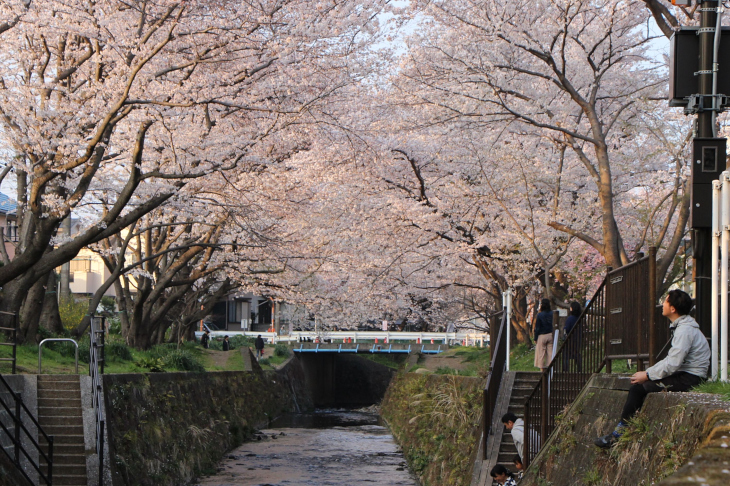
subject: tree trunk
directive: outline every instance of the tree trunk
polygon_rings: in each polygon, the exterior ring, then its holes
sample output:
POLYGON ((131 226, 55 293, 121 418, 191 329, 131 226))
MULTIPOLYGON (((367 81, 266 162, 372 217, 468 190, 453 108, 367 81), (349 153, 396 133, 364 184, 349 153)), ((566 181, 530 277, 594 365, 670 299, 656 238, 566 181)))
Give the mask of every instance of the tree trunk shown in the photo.
POLYGON ((24 342, 39 342, 37 334, 48 282, 48 278, 43 278, 34 283, 27 293, 21 309, 21 329, 19 333, 19 341, 24 342))
POLYGON ((40 318, 40 325, 47 329, 51 332, 57 334, 61 334, 63 331, 63 327, 59 312, 58 297, 56 290, 57 286, 56 272, 49 272, 47 283, 47 288, 43 302, 43 307, 40 318))

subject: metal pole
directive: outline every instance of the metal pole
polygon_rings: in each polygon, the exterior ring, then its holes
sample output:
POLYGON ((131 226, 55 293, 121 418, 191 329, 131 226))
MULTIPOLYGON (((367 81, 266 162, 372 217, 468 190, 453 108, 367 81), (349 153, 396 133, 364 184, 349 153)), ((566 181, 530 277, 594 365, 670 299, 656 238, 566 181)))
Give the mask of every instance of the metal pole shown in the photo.
POLYGON ((505 324, 506 326, 506 345, 505 353, 506 357, 505 360, 506 368, 505 366, 506 371, 510 371, 510 353, 511 331, 511 314, 512 298, 511 289, 509 289, 505 292, 506 308, 507 316, 505 324))
MULTIPOLYGON (((696 300, 696 317, 701 329, 705 335, 710 334, 711 318, 711 228, 696 228, 693 233, 694 243, 696 300)), ((700 95, 712 95, 713 64, 715 33, 715 27, 717 23, 717 9, 719 2, 715 0, 701 2, 699 44, 700 42, 698 85, 700 95)), ((712 108, 713 103, 708 103, 703 100, 702 107, 708 107, 698 112, 697 125, 697 137, 712 138, 714 134, 714 120, 712 108)))
POLYGON ((16 406, 15 415, 15 428, 14 432, 15 438, 14 450, 15 454, 15 462, 18 467, 20 467, 20 450, 21 444, 20 440, 21 422, 21 408, 22 398, 20 393, 15 393, 15 402, 16 406))
MULTIPOLYGON (((728 252, 730 249, 730 211, 723 211, 721 224, 722 232, 721 241, 720 296, 720 338, 721 342, 720 351, 720 379, 727 382, 727 342, 728 320, 728 252)), ((723 208, 730 208, 730 173, 724 172, 721 179, 722 183, 721 195, 723 208)))
MULTIPOLYGON (((721 180, 716 180, 712 182, 713 188, 712 217, 712 255, 711 260, 712 264, 711 277, 712 298, 711 315, 711 379, 716 380, 718 376, 718 356, 719 322, 719 288, 720 284, 719 277, 719 250, 721 231, 720 220, 721 180)), ((725 177, 726 172, 722 173, 721 178, 725 177)))

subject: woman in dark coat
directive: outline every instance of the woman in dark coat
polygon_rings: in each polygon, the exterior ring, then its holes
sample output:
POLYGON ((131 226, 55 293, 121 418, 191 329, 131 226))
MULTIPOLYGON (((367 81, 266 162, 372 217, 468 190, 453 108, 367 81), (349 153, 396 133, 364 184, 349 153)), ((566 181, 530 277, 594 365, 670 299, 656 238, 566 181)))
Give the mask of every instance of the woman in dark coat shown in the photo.
MULTIPOLYGON (((563 350, 563 371, 568 371, 571 359, 575 361, 576 367, 574 371, 581 372, 582 370, 581 348, 582 340, 582 330, 580 326, 574 330, 574 335, 563 350)), ((581 306, 578 302, 574 301, 570 305, 570 313, 566 320, 563 328, 567 337, 575 327, 582 312, 581 306)))

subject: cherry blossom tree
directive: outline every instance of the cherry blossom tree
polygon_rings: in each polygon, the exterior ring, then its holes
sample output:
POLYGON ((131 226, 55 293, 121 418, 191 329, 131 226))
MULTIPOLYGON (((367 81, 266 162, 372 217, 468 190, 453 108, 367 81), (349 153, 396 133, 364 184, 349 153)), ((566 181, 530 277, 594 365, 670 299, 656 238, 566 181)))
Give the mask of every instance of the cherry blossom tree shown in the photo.
POLYGON ((356 66, 353 60, 376 40, 377 15, 385 2, 380 0, 335 2, 330 1, 266 0, 261 2, 147 1, 142 2, 65 0, 30 2, 9 0, 2 5, 5 20, 0 25, 0 40, 3 44, 0 65, 0 114, 3 141, 15 155, 10 161, 18 190, 19 241, 15 257, 0 268, 3 311, 17 311, 28 289, 57 267, 73 258, 81 248, 113 236, 177 194, 190 180, 247 166, 264 165, 296 147, 298 139, 290 135, 294 125, 317 121, 320 103, 357 78, 368 62, 356 66), (77 235, 53 238, 61 222, 72 213, 84 215, 85 226, 77 235))

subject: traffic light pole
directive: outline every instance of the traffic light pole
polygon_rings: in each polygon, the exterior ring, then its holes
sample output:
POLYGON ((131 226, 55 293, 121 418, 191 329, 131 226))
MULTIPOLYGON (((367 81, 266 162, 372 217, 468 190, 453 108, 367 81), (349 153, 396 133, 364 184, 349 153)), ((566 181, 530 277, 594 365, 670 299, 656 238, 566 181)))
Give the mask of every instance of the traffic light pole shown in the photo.
MULTIPOLYGON (((711 332, 711 245, 712 237, 711 228, 695 228, 692 235, 694 259, 696 302, 696 319, 703 333, 708 337, 711 332)), ((701 2, 701 21, 699 35, 700 50, 699 55, 699 67, 698 80, 699 94, 703 96, 701 106, 705 108, 714 108, 713 89, 713 72, 716 68, 713 64, 713 56, 717 16, 718 0, 701 2)), ((714 130, 715 118, 713 109, 705 109, 698 112, 696 136, 702 138, 711 138, 716 136, 714 130)))

